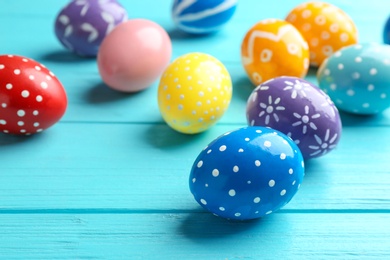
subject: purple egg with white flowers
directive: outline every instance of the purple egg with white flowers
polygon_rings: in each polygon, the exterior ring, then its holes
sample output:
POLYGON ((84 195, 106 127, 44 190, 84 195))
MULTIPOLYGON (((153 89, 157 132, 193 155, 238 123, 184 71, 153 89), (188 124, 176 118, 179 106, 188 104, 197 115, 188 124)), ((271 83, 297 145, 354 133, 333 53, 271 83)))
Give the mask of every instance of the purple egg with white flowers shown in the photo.
POLYGON ((279 130, 294 140, 300 149, 305 159, 309 159, 319 157, 325 155, 336 147, 340 139, 342 130, 342 125, 339 113, 336 107, 328 95, 315 85, 305 80, 294 77, 277 77, 263 83, 256 88, 251 94, 247 102, 247 120, 249 125, 254 126, 267 126, 279 130))
POLYGON ((114 27, 120 23, 127 20, 127 11, 115 0, 73 0, 61 10, 56 19, 55 24, 55 33, 60 42, 68 49, 81 56, 96 56, 100 45, 106 35, 111 32, 114 27))
POLYGON ((259 218, 278 210, 288 203, 298 191, 304 176, 304 163, 302 154, 296 144, 288 137, 279 131, 264 127, 245 127, 224 134, 213 141, 199 154, 194 163, 190 174, 189 183, 190 189, 195 199, 202 207, 216 215, 228 219, 245 220, 259 218))

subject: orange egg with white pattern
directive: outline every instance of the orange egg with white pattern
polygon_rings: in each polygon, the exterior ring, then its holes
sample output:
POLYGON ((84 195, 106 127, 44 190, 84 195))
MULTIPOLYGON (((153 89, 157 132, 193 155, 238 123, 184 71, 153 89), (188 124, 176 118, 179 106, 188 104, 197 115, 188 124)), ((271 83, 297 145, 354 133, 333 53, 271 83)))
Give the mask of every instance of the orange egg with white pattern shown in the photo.
POLYGON ((293 76, 302 78, 306 76, 309 66, 309 54, 308 45, 298 30, 292 25, 285 21, 277 19, 265 19, 255 24, 246 34, 241 45, 241 53, 242 63, 249 77, 253 84, 258 85, 265 81, 278 76, 293 76))
POLYGON ((310 64, 315 67, 320 66, 325 59, 343 47, 358 43, 358 31, 353 21, 344 11, 337 7, 328 3, 315 1, 301 4, 297 6, 287 15, 286 20, 292 24, 298 29, 309 44, 310 52, 310 64))

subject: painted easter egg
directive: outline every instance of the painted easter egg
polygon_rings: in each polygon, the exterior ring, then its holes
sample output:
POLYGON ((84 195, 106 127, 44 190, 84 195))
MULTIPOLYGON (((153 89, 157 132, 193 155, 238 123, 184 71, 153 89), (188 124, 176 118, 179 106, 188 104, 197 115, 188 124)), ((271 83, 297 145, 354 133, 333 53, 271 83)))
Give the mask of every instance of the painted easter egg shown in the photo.
POLYGON ((115 26, 124 21, 127 20, 127 11, 115 0, 98 1, 94 0, 73 0, 61 10, 56 19, 55 24, 55 33, 60 42, 68 49, 82 56, 96 56, 100 45, 104 38, 115 26))
POLYGON ((172 9, 172 18, 177 27, 183 31, 194 34, 205 34, 215 32, 221 29, 232 17, 236 9, 237 0, 189 0, 175 0, 172 9))
POLYGON ((288 203, 297 192, 304 177, 304 163, 302 155, 299 149, 293 141, 281 132, 266 127, 245 127, 225 134, 212 141, 197 157, 193 164, 189 179, 190 190, 197 202, 205 209, 217 215, 225 218, 243 220, 259 218, 276 211, 288 203))
POLYGON ((383 35, 384 43, 386 44, 390 44, 390 17, 389 17, 386 23, 384 28, 383 35))
POLYGON ((34 60, 25 57, 13 55, 0 55, 0 130, 4 133, 23 135, 28 135, 38 133, 48 128, 61 119, 65 112, 67 105, 67 97, 64 89, 61 83, 53 73, 43 65, 34 60))
POLYGON ((305 80, 293 77, 278 77, 265 82, 257 87, 252 93, 248 99, 247 104, 247 120, 249 125, 256 126, 267 126, 278 130, 284 133, 293 139, 300 149, 305 159, 309 159, 321 156, 326 154, 335 148, 341 136, 342 126, 338 110, 329 97, 320 88, 305 80))
POLYGON ((319 85, 332 99, 339 108, 344 111, 359 114, 375 114, 384 110, 390 106, 390 46, 376 43, 366 43, 364 44, 359 44, 346 47, 335 53, 324 62, 319 69, 317 75, 319 85))
POLYGON ((267 19, 257 23, 246 33, 241 46, 241 51, 242 63, 250 79, 255 86, 269 79, 280 76, 289 76, 304 77, 307 73, 309 66, 309 52, 307 43, 296 28, 290 24, 284 21, 275 19, 267 19))
POLYGON ((133 19, 122 23, 114 28, 114 29, 103 41, 99 50, 97 60, 99 72, 104 82, 113 89, 125 92, 136 92, 148 88, 159 78, 166 67, 169 63, 172 52, 172 46, 170 38, 166 31, 159 25, 153 21, 142 19, 133 19))
POLYGON ((163 118, 168 125, 177 131, 184 133, 191 134, 198 133, 206 130, 216 123, 223 115, 227 109, 230 103, 232 95, 232 84, 230 76, 224 65, 217 59, 207 54, 201 53, 190 53, 179 57, 168 66, 161 78, 158 90, 158 105, 163 118))
POLYGON ((301 33, 308 43, 310 48, 310 64, 315 67, 319 66, 324 60, 342 47, 357 43, 358 39, 358 34, 356 26, 352 20, 344 11, 337 7, 328 3, 316 1, 312 1, 301 4, 297 6, 290 12, 286 18, 286 20, 295 26, 301 33))

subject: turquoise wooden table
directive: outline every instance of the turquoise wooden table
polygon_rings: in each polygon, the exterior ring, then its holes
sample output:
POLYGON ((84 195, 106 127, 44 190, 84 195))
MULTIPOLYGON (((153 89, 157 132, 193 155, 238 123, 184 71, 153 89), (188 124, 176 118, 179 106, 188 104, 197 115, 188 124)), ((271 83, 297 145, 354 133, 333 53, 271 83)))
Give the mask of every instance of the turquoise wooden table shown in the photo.
MULTIPOLYGON (((44 132, 27 138, 0 134, 0 259, 257 259, 390 259, 390 110, 372 118, 342 114, 343 135, 337 149, 324 157, 307 162, 306 175, 301 188, 291 202, 279 211, 256 221, 230 222, 204 211, 195 201, 189 191, 188 178, 193 161, 206 144, 222 133, 246 125, 245 110, 246 100, 253 88, 249 82, 240 61, 240 45, 245 32, 258 20, 266 18, 283 18, 300 0, 268 1, 250 0, 240 1, 238 9, 230 23, 219 33, 205 37, 190 37, 176 30, 170 16, 171 1, 165 0, 121 1, 131 18, 146 18, 157 22, 169 32, 173 45, 173 59, 187 52, 198 51, 208 53, 221 60, 229 70, 234 84, 234 92, 231 105, 221 121, 207 132, 195 136, 182 135, 170 129, 163 121, 157 107, 157 82, 145 91, 135 94, 126 94, 113 91, 104 85, 99 76, 95 59, 80 58, 67 52, 54 36, 54 19, 67 0, 0 0, 0 53, 24 55, 41 62, 51 69, 62 82, 68 94, 69 104, 66 114, 59 123, 44 132)), ((349 0, 330 1, 346 11, 354 20, 359 30, 361 42, 382 41, 382 29, 390 10, 388 0, 355 1, 349 0)), ((315 71, 311 71, 306 79, 316 83, 315 71)))

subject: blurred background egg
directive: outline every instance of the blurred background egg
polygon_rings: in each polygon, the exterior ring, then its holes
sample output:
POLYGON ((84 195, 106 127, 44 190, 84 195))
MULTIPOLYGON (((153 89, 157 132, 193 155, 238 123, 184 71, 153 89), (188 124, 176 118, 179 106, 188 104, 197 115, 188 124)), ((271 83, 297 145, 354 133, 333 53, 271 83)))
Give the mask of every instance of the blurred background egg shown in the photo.
POLYGON ((361 114, 373 114, 381 112, 390 106, 390 46, 377 43, 366 43, 346 47, 335 53, 324 62, 319 69, 317 76, 320 87, 327 93, 341 110, 352 113, 361 114))
POLYGON ((104 39, 99 50, 97 59, 99 72, 104 82, 110 87, 116 90, 126 92, 136 92, 148 88, 159 78, 166 67, 169 63, 172 52, 172 46, 170 38, 166 31, 159 25, 152 21, 144 19, 133 19, 120 24, 104 39))
POLYGON ((246 34, 242 42, 241 49, 241 53, 242 63, 250 80, 255 86, 269 79, 280 76, 289 76, 304 77, 307 73, 309 66, 309 52, 307 43, 297 29, 293 26, 285 21, 274 19, 266 19, 255 24, 246 34))
POLYGON ((304 164, 301 152, 294 142, 281 132, 266 127, 245 127, 226 133, 212 141, 198 156, 193 164, 189 179, 190 190, 196 200, 202 207, 218 216, 230 219, 243 220, 259 218, 277 211, 291 200, 298 190, 303 180, 304 174, 304 164))
POLYGON ((229 73, 221 62, 215 58, 207 54, 201 53, 189 53, 178 58, 170 64, 162 75, 158 89, 158 105, 163 118, 169 126, 177 131, 188 134, 198 133, 206 130, 213 125, 220 119, 227 109, 230 103, 232 95, 232 83, 229 73))
POLYGON ((100 45, 106 35, 110 33, 115 26, 127 20, 127 11, 115 0, 100 1, 92 0, 73 0, 60 11, 56 18, 55 25, 55 33, 59 41, 69 50, 81 56, 96 56, 100 45))
POLYGON ((177 27, 183 31, 194 34, 203 34, 215 32, 221 29, 232 17, 236 9, 237 0, 199 0, 195 1, 181 0, 175 0, 172 9, 172 18, 177 27))
POLYGON ((267 126, 279 130, 293 139, 300 149, 305 159, 309 159, 322 156, 333 150, 337 145, 340 139, 342 130, 342 126, 338 110, 328 96, 323 91, 313 84, 305 80, 294 77, 278 77, 263 83, 254 89, 247 102, 247 120, 249 125, 254 126, 267 126))
POLYGON ((384 28, 383 35, 384 43, 386 44, 390 44, 390 15, 389 18, 388 18, 384 28))
POLYGON ((358 39, 358 34, 357 29, 352 19, 341 9, 335 6, 325 2, 315 1, 311 1, 298 5, 287 15, 286 20, 292 24, 298 29, 309 44, 310 52, 310 64, 315 67, 320 66, 324 59, 331 55, 342 47, 357 43, 358 39))

